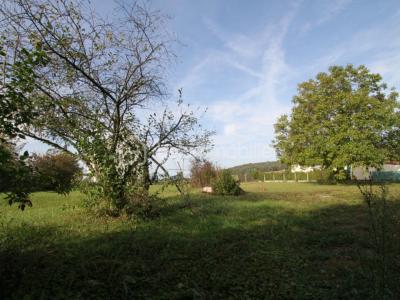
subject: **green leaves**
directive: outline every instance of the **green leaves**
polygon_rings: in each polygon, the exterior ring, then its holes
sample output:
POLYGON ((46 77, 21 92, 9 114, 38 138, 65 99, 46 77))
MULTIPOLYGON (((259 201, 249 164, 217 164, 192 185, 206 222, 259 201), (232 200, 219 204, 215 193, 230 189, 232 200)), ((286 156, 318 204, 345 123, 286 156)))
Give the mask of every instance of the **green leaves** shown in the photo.
POLYGON ((336 169, 342 169, 346 166, 351 165, 379 166, 387 159, 398 159, 399 140, 398 95, 395 91, 387 91, 386 84, 382 83, 380 74, 371 74, 366 67, 360 66, 356 68, 351 65, 330 67, 328 73, 319 73, 316 78, 299 84, 298 93, 293 99, 294 106, 290 117, 285 115, 279 118, 275 126, 275 139, 273 143, 278 155, 283 162, 290 164, 313 165, 321 165, 325 168, 336 169))
POLYGON ((32 100, 27 96, 33 92, 35 85, 35 77, 34 68, 38 66, 46 64, 46 56, 44 52, 37 43, 31 51, 24 48, 18 49, 18 45, 14 45, 15 49, 12 57, 5 48, 6 42, 0 39, 0 63, 3 67, 3 72, 0 85, 0 133, 4 134, 10 137, 24 137, 20 130, 20 125, 29 125, 36 115, 32 100))
POLYGON ((29 197, 33 184, 33 175, 31 169, 26 162, 29 157, 27 152, 20 156, 18 156, 12 144, 3 142, 1 142, 0 145, 0 192, 6 192, 6 199, 11 206, 14 203, 18 203, 18 207, 22 210, 24 210, 26 206, 32 206, 32 202, 30 201, 29 197))
POLYGON ((56 191, 57 193, 67 195, 75 185, 77 179, 81 178, 82 171, 76 158, 69 154, 58 151, 56 152, 48 152, 43 155, 33 155, 33 156, 30 162, 35 173, 36 188, 42 190, 47 190, 56 191))
POLYGON ((244 193, 244 192, 241 188, 238 181, 234 179, 230 171, 228 170, 222 170, 215 180, 212 185, 213 189, 213 192, 218 195, 234 195, 236 196, 244 193))

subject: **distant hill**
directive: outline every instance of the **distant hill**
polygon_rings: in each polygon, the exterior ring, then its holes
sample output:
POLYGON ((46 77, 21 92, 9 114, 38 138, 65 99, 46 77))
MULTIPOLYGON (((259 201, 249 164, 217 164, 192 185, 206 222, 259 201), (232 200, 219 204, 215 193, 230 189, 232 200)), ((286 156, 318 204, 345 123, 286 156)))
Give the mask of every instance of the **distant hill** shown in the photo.
POLYGON ((250 163, 241 165, 229 168, 228 168, 232 173, 236 175, 251 174, 257 171, 260 172, 266 172, 282 170, 286 168, 286 165, 281 163, 278 161, 266 161, 268 162, 250 163))

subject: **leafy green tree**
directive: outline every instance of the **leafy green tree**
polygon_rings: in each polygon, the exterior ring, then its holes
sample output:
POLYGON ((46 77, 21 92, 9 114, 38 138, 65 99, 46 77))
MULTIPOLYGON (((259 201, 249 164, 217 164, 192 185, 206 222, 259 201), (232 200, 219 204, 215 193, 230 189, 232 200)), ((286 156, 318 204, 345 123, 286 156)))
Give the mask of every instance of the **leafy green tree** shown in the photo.
POLYGON ((167 93, 164 82, 165 70, 174 55, 170 52, 172 40, 165 28, 164 19, 159 13, 150 11, 134 2, 118 4, 119 17, 106 21, 99 17, 87 2, 75 0, 5 0, 0 3, 0 34, 4 35, 8 44, 29 49, 38 44, 43 48, 48 58, 46 66, 34 66, 35 86, 28 98, 35 117, 31 125, 22 124, 17 128, 22 135, 44 142, 57 149, 67 152, 85 162, 96 181, 99 199, 120 212, 128 203, 135 193, 147 193, 150 185, 150 170, 168 173, 164 165, 172 153, 191 154, 208 149, 212 132, 200 128, 198 114, 182 102, 181 91, 178 101, 172 104, 166 101, 167 93))
POLYGON ((43 155, 34 155, 30 160, 30 164, 35 174, 36 188, 40 190, 49 190, 64 194, 70 192, 74 186, 75 181, 77 180, 82 171, 76 158, 68 153, 57 151, 50 151, 43 155))
POLYGON ((32 102, 28 99, 34 90, 36 77, 33 68, 40 66, 45 66, 46 62, 46 55, 39 43, 35 43, 29 48, 20 47, 19 37, 12 46, 4 37, 0 37, 0 65, 2 66, 0 74, 0 138, 5 138, 24 137, 20 129, 20 125, 28 125, 37 115, 32 102))
POLYGON ((281 161, 290 165, 296 164, 305 165, 320 165, 335 172, 336 178, 341 178, 345 177, 344 167, 352 165, 359 165, 379 167, 388 159, 398 159, 400 153, 399 149, 400 135, 400 121, 398 97, 398 93, 393 90, 389 90, 379 74, 373 74, 364 66, 355 67, 351 65, 344 66, 331 66, 328 73, 319 73, 315 78, 299 84, 298 93, 293 99, 294 105, 290 116, 286 115, 281 116, 275 125, 275 138, 273 144, 281 161))

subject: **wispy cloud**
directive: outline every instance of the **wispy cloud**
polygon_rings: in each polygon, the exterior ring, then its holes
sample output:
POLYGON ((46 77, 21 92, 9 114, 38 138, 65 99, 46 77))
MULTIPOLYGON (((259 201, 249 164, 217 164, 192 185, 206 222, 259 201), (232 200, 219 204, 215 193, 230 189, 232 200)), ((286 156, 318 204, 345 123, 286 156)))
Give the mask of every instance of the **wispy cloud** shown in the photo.
POLYGON ((304 34, 319 26, 323 25, 323 24, 328 22, 333 19, 337 15, 343 11, 352 1, 353 0, 330 0, 326 1, 319 1, 320 6, 321 4, 325 6, 325 9, 319 12, 319 15, 314 19, 310 21, 304 23, 300 30, 301 33, 304 34))
MULTIPOLYGON (((389 84, 400 83, 400 54, 397 50, 400 46, 400 22, 394 17, 377 26, 362 29, 345 39, 334 47, 324 52, 323 56, 317 56, 306 64, 294 65, 288 63, 286 44, 289 32, 297 30, 291 26, 300 8, 299 2, 295 2, 280 19, 268 22, 262 30, 251 35, 236 32, 232 33, 227 31, 219 24, 208 18, 203 19, 205 25, 212 34, 219 39, 221 46, 218 51, 213 50, 198 64, 189 71, 186 83, 191 82, 199 88, 205 88, 198 82, 210 82, 213 69, 224 69, 223 74, 229 74, 228 69, 233 68, 238 72, 236 76, 251 78, 252 85, 243 85, 242 91, 233 95, 219 95, 208 102, 210 122, 217 127, 218 134, 215 139, 216 147, 209 157, 225 166, 241 163, 275 158, 274 150, 269 146, 273 137, 273 125, 279 115, 290 112, 290 99, 295 90, 297 83, 308 79, 333 64, 364 63, 374 71, 381 73, 389 84)), ((351 0, 338 0, 327 3, 319 18, 312 22, 308 30, 331 21, 349 6, 351 0)))
MULTIPOLYGON (((277 116, 288 111, 288 105, 280 99, 281 91, 294 72, 286 62, 283 43, 291 23, 298 9, 298 5, 294 4, 290 9, 278 22, 268 24, 262 32, 258 32, 251 36, 245 36, 241 34, 227 34, 215 23, 205 18, 205 22, 210 31, 218 37, 225 47, 226 51, 218 54, 218 60, 222 67, 231 66, 242 72, 243 76, 249 75, 254 77, 253 84, 234 98, 216 99, 211 103, 209 108, 210 116, 221 129, 216 139, 216 148, 210 156, 224 165, 242 162, 265 159, 274 157, 274 152, 268 145, 271 138, 272 128, 277 116), (254 67, 250 62, 255 58, 261 62, 254 67)), ((203 70, 208 69, 207 62, 203 70)), ((206 72, 201 76, 208 76, 206 72)))
POLYGON ((396 13, 377 25, 361 29, 338 44, 321 57, 317 58, 305 69, 307 73, 314 73, 325 70, 329 66, 333 64, 344 64, 349 63, 366 65, 371 71, 380 73, 385 81, 391 86, 399 87, 400 83, 400 53, 398 49, 400 49, 400 20, 396 13))

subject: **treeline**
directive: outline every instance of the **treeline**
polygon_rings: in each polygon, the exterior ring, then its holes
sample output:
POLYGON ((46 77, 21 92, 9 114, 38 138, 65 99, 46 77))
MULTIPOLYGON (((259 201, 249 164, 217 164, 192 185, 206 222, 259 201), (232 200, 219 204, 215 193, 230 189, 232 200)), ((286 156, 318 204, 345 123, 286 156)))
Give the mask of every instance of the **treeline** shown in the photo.
POLYGON ((255 163, 250 163, 237 166, 228 169, 233 173, 231 174, 237 175, 243 182, 246 175, 247 180, 263 180, 263 175, 265 172, 278 171, 287 169, 287 165, 282 163, 278 161, 269 161, 265 162, 255 163))
POLYGON ((21 154, 18 148, 12 143, 3 141, 0 145, 0 192, 10 193, 14 192, 19 193, 27 193, 35 191, 54 191, 60 193, 68 193, 73 188, 76 181, 82 177, 82 170, 77 159, 71 155, 58 151, 49 151, 45 154, 40 155, 36 154, 31 155, 27 152, 21 154))

